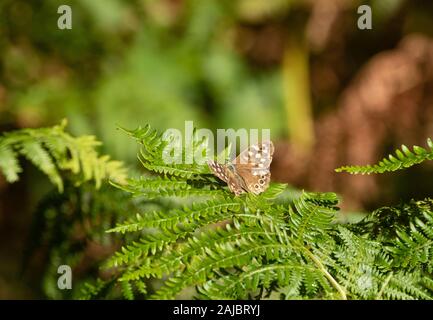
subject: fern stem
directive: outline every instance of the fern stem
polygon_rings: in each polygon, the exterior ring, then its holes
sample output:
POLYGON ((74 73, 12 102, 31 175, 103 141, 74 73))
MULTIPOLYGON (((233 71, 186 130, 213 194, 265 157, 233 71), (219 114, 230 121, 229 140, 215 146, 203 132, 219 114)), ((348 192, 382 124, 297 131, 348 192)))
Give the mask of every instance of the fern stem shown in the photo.
POLYGON ((393 275, 393 273, 390 273, 390 274, 385 280, 382 286, 375 299, 376 300, 377 300, 381 299, 381 295, 382 295, 384 291, 386 286, 387 286, 393 275))
POLYGON ((338 291, 340 295, 342 300, 347 300, 347 296, 345 291, 326 269, 325 267, 319 259, 312 253, 306 248, 305 247, 303 248, 307 255, 309 256, 319 269, 325 276, 330 282, 334 288, 338 291))

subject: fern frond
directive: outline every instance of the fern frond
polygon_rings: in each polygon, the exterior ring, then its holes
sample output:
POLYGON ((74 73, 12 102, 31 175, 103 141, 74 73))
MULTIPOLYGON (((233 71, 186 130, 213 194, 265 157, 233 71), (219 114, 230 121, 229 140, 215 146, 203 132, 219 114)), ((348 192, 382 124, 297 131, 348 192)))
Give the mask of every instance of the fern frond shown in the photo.
POLYGON ((395 171, 411 167, 415 165, 423 162, 429 160, 433 160, 433 142, 431 139, 427 139, 428 149, 423 148, 418 146, 414 146, 412 151, 404 145, 402 145, 401 150, 396 150, 394 155, 390 154, 387 158, 382 159, 378 164, 373 165, 359 166, 344 166, 340 168, 336 169, 336 172, 347 172, 351 174, 364 174, 381 173, 395 171))
POLYGON ((382 294, 384 298, 390 299, 407 300, 422 299, 429 300, 433 300, 433 293, 430 289, 430 293, 422 284, 422 279, 426 277, 418 272, 412 273, 414 272, 409 273, 401 271, 396 274, 392 274, 389 280, 387 287, 384 289, 382 294))
POLYGON ((229 192, 217 188, 216 185, 210 185, 208 180, 198 180, 200 179, 193 180, 177 177, 163 177, 158 176, 156 177, 143 177, 139 179, 129 179, 127 184, 120 185, 122 184, 111 183, 115 186, 138 197, 144 197, 148 199, 152 199, 168 197, 175 197, 180 198, 196 196, 221 197, 228 196, 229 192))
POLYGON ((99 156, 96 149, 101 143, 92 136, 73 137, 64 131, 66 124, 65 120, 59 125, 50 128, 24 129, 5 133, 0 138, 0 170, 5 176, 7 181, 12 183, 18 180, 21 169, 18 162, 18 156, 23 156, 44 173, 48 176, 52 183, 56 185, 59 191, 63 191, 63 182, 60 172, 69 172, 73 174, 78 184, 85 181, 94 180, 97 187, 100 187, 102 180, 107 179, 111 179, 120 183, 125 183, 126 179, 126 170, 121 162, 112 160, 107 156, 99 156))
MULTIPOLYGON (((136 197, 170 202, 171 206, 156 210, 146 210, 118 224, 108 231, 127 235, 127 243, 107 261, 106 267, 115 269, 117 280, 128 289, 131 284, 157 279, 160 286, 149 288, 147 297, 155 299, 174 299, 187 290, 194 289, 200 299, 242 299, 278 297, 289 299, 429 299, 432 295, 432 269, 433 201, 412 202, 400 207, 383 208, 372 213, 358 224, 339 225, 335 219, 339 198, 333 193, 292 192, 285 184, 272 184, 260 196, 248 193, 236 197, 221 183, 210 174, 207 167, 196 164, 165 164, 162 159, 166 143, 157 132, 147 126, 127 133, 142 144, 140 162, 154 175, 132 180, 119 187, 136 197)), ((403 147, 404 154, 409 158, 424 153, 416 148, 412 154, 403 147)), ((194 140, 193 146, 205 142, 194 140)), ((131 297, 130 291, 126 290, 127 296, 131 297)))
POLYGON ((381 247, 379 243, 367 240, 359 237, 339 225, 338 230, 338 235, 343 244, 337 246, 333 254, 335 258, 332 266, 336 272, 338 281, 343 285, 353 298, 372 299, 379 290, 380 284, 383 280, 383 273, 377 267, 376 260, 378 260, 381 253, 381 247))
POLYGON ((363 235, 368 234, 372 238, 385 244, 387 252, 393 256, 395 265, 399 267, 404 267, 407 271, 410 268, 421 268, 433 273, 433 199, 426 199, 421 201, 415 201, 413 200, 408 203, 392 207, 386 207, 375 211, 362 220, 352 228, 358 233, 363 235))
POLYGON ((204 218, 211 219, 214 217, 218 218, 218 216, 228 212, 232 212, 232 214, 240 210, 240 206, 239 202, 228 199, 219 199, 219 201, 215 200, 208 201, 204 203, 194 204, 191 208, 185 207, 181 210, 176 209, 169 212, 152 212, 144 216, 137 214, 136 218, 107 231, 108 232, 121 232, 121 233, 137 231, 146 228, 159 228, 163 230, 174 229, 180 225, 187 227, 192 224, 197 227, 197 222, 204 218))
POLYGON ((124 297, 128 300, 134 300, 134 296, 133 287, 131 283, 127 281, 122 281, 121 284, 122 292, 124 297))
MULTIPOLYGON (((301 284, 305 283, 306 292, 310 293, 321 288, 317 279, 324 277, 317 269, 309 265, 304 265, 294 262, 287 261, 285 262, 277 263, 266 265, 259 264, 247 267, 240 275, 236 273, 235 274, 223 275, 216 281, 210 281, 198 288, 199 293, 204 297, 208 299, 246 299, 255 291, 259 288, 263 288, 269 290, 274 286, 282 287, 286 287, 292 284, 293 288, 289 294, 295 296, 300 294, 301 284)), ((329 288, 329 284, 325 287, 329 288)))
POLYGON ((287 189, 287 184, 279 183, 273 183, 272 185, 271 183, 267 190, 260 195, 260 197, 265 199, 268 200, 274 200, 281 196, 283 192, 287 189))
POLYGON ((153 264, 150 264, 150 259, 147 264, 142 265, 135 271, 128 271, 123 275, 128 279, 136 279, 156 274, 160 277, 165 274, 169 274, 174 271, 183 269, 183 266, 187 265, 193 257, 199 256, 204 254, 208 251, 216 250, 222 246, 233 245, 238 245, 242 239, 247 239, 250 241, 257 241, 262 242, 261 238, 278 237, 278 233, 273 233, 257 228, 245 228, 241 227, 233 229, 230 225, 226 225, 225 229, 218 229, 214 231, 211 229, 201 233, 199 237, 190 236, 185 243, 180 243, 177 247, 173 247, 167 252, 168 254, 153 258, 153 264))
POLYGON ((19 178, 19 174, 22 170, 17 159, 17 156, 12 147, 8 146, 5 142, 0 140, 0 170, 5 176, 7 181, 11 183, 16 182, 19 178))
POLYGON ((433 231, 433 224, 430 223, 426 224, 417 218, 416 223, 410 223, 409 230, 401 230, 397 231, 397 238, 394 242, 394 246, 390 249, 396 259, 395 263, 404 267, 415 267, 419 264, 424 266, 429 272, 433 272, 433 231))
POLYGON ((191 285, 199 285, 210 279, 214 278, 216 274, 216 270, 244 266, 251 263, 251 256, 262 257, 268 259, 277 258, 281 254, 288 256, 292 249, 279 243, 269 243, 265 244, 247 241, 245 238, 238 248, 228 245, 222 247, 215 251, 207 250, 206 255, 194 261, 185 273, 181 275, 172 277, 165 281, 163 286, 153 295, 153 299, 173 299, 183 289, 191 285))
POLYGON ((56 167, 51 157, 47 151, 41 145, 40 141, 30 140, 22 141, 19 152, 23 155, 45 174, 48 176, 52 183, 58 186, 60 191, 63 191, 63 186, 62 180, 56 167))
POLYGON ((97 279, 95 283, 91 284, 92 283, 84 283, 81 289, 81 293, 80 298, 84 300, 88 300, 97 298, 104 295, 109 288, 113 286, 115 282, 111 280, 106 281, 100 280, 102 279, 97 279))
POLYGON ((297 238, 301 240, 311 240, 318 236, 317 235, 322 234, 331 227, 331 223, 333 222, 337 208, 335 206, 338 201, 336 195, 331 193, 322 195, 303 193, 302 196, 295 200, 293 204, 293 208, 290 213, 290 220, 293 225, 293 231, 297 238))
MULTIPOLYGON (((139 160, 145 168, 158 174, 161 174, 191 179, 197 175, 210 173, 206 164, 198 164, 194 162, 190 164, 183 164, 189 155, 186 151, 187 148, 181 148, 181 141, 170 140, 170 137, 166 137, 166 140, 163 140, 163 135, 158 132, 147 125, 143 128, 140 127, 134 130, 121 129, 136 140, 142 145, 139 156, 139 160), (173 147, 175 147, 177 142, 179 149, 181 151, 179 163, 167 164, 163 157, 167 154, 166 148, 169 144, 169 140, 173 147)), ((189 148, 188 152, 194 155, 199 148, 202 148, 204 140, 198 140, 197 136, 193 134, 190 148, 189 148)))

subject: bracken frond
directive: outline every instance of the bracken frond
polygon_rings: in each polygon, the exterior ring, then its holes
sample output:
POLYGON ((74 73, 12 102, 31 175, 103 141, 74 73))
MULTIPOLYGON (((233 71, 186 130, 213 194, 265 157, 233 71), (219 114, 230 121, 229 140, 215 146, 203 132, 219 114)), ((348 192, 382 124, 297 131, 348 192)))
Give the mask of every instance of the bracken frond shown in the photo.
POLYGON ((96 140, 94 136, 88 136, 74 137, 64 131, 66 124, 65 120, 59 125, 47 128, 25 129, 5 133, 0 138, 0 170, 5 176, 7 181, 11 183, 17 181, 22 170, 18 161, 18 156, 23 156, 44 173, 49 178, 52 183, 56 185, 59 191, 63 191, 63 181, 60 172, 72 173, 77 184, 79 184, 85 181, 93 180, 98 188, 99 188, 103 179, 110 179, 121 184, 126 183, 126 170, 121 162, 112 160, 106 155, 100 156, 95 149, 102 143, 96 140))
MULTIPOLYGON (((142 178, 132 179, 119 187, 133 196, 149 200, 155 199, 171 204, 156 210, 145 210, 126 219, 107 231, 124 234, 126 244, 108 260, 104 267, 114 268, 116 281, 121 283, 125 297, 130 298, 139 292, 135 283, 139 283, 147 299, 174 299, 182 296, 184 292, 192 290, 196 298, 209 299, 264 299, 277 297, 284 299, 429 299, 433 297, 432 265, 433 243, 433 200, 413 201, 402 205, 376 210, 356 224, 341 224, 335 219, 339 209, 337 195, 332 193, 293 192, 287 185, 272 183, 266 191, 259 195, 247 193, 237 197, 229 191, 228 187, 213 176, 205 165, 179 163, 165 164, 163 159, 167 144, 162 135, 148 126, 127 132, 142 145, 140 160, 148 172, 142 178), (158 286, 146 285, 157 280, 158 286)), ((429 151, 415 148, 413 153, 404 148, 402 154, 398 153, 393 165, 405 167, 428 158, 429 151)), ((190 149, 206 147, 203 141, 195 139, 190 149)), ((182 151, 178 156, 185 160, 186 152, 182 151)))
POLYGON ((336 169, 336 172, 347 172, 351 174, 364 174, 381 173, 395 171, 405 169, 428 160, 433 160, 433 141, 430 139, 427 140, 428 149, 423 148, 418 146, 414 146, 412 151, 404 145, 401 146, 401 150, 396 150, 394 155, 390 154, 387 158, 385 158, 378 163, 374 165, 356 166, 344 166, 340 168, 336 169))

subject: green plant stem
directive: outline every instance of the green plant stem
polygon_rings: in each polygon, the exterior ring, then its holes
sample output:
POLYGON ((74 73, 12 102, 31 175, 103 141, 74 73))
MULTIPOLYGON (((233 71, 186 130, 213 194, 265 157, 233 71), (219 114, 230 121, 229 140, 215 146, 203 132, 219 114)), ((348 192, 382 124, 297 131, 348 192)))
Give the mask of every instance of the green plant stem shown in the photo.
POLYGON ((393 275, 393 273, 391 273, 385 280, 382 286, 375 299, 376 300, 377 300, 381 299, 381 295, 382 295, 386 286, 387 286, 393 275))
POLYGON ((317 257, 307 249, 305 247, 303 248, 305 252, 312 260, 315 263, 319 269, 325 276, 330 282, 334 288, 338 291, 340 295, 342 300, 347 300, 347 296, 345 291, 326 269, 325 267, 317 257))

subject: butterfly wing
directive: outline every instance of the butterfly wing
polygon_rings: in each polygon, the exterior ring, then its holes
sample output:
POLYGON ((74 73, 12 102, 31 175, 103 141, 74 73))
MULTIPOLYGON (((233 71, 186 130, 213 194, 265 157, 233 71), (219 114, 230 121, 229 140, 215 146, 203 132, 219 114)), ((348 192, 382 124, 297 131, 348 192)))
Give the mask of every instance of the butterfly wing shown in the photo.
POLYGON ((243 181, 241 177, 234 172, 234 166, 228 166, 220 164, 214 161, 209 161, 208 164, 209 167, 214 174, 216 176, 223 181, 226 182, 231 191, 237 196, 245 192, 243 185, 243 181))
POLYGON ((249 164, 257 164, 256 168, 269 168, 270 164, 271 164, 274 151, 274 147, 272 141, 266 141, 261 143, 252 145, 239 154, 239 156, 232 162, 236 165, 249 164))
POLYGON ((247 191, 257 194, 264 192, 269 186, 271 174, 270 171, 270 164, 271 164, 274 151, 274 147, 271 141, 267 141, 260 144, 254 145, 245 150, 234 160, 233 165, 235 166, 236 172, 244 181, 247 191))
POLYGON ((269 186, 271 174, 270 171, 270 165, 272 161, 272 157, 274 152, 274 147, 271 141, 267 141, 260 144, 254 145, 243 151, 233 162, 226 165, 223 165, 213 161, 208 162, 209 167, 214 174, 220 179, 227 183, 231 191, 237 195, 239 195, 247 191, 251 192, 255 194, 259 194, 266 190, 269 186))
POLYGON ((213 174, 225 182, 229 181, 228 180, 228 176, 226 167, 215 161, 208 161, 208 165, 213 174))

